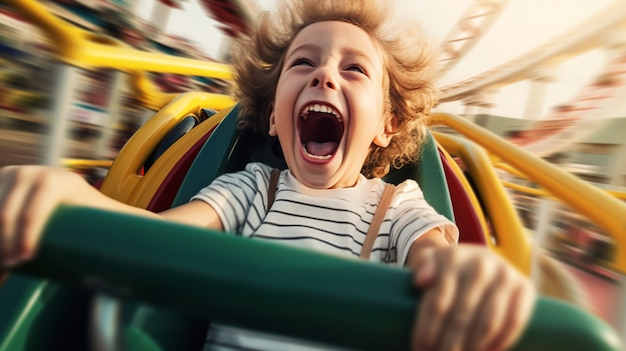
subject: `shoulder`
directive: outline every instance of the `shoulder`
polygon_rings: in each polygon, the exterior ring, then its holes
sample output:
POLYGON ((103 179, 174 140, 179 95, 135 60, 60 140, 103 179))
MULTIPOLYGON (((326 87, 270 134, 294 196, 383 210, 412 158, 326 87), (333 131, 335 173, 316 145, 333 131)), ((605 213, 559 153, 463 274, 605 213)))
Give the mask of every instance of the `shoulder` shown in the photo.
POLYGON ((376 199, 381 199, 386 191, 392 193, 391 207, 396 207, 408 199, 412 200, 423 201, 424 197, 422 191, 417 182, 413 180, 406 180, 397 185, 385 182, 385 181, 379 178, 371 178, 366 180, 366 184, 361 185, 362 191, 368 192, 376 199))
POLYGON ((232 174, 234 177, 238 177, 248 179, 252 182, 257 184, 258 188, 262 189, 267 187, 269 183, 271 173, 273 168, 262 163, 257 162, 253 162, 246 165, 244 169, 240 171, 232 174))
POLYGON ((266 188, 269 183, 269 178, 272 168, 261 163, 248 163, 243 170, 223 174, 218 177, 205 188, 201 192, 213 191, 217 189, 221 189, 221 191, 253 193, 261 189, 266 188))
POLYGON ((251 162, 246 165, 243 171, 249 173, 263 176, 268 177, 271 172, 273 168, 265 164, 258 162, 251 162))
POLYGON ((394 198, 411 198, 419 200, 422 200, 424 197, 423 193, 419 185, 416 181, 411 179, 408 179, 395 186, 394 198))

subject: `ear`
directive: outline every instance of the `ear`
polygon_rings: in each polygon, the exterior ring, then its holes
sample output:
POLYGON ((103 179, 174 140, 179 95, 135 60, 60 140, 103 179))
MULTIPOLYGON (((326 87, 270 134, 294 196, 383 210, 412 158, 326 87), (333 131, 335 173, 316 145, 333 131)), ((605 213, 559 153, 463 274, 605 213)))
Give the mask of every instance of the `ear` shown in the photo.
POLYGON ((380 147, 387 147, 396 131, 397 125, 397 121, 395 115, 391 114, 389 119, 385 123, 381 124, 379 132, 375 137, 373 141, 374 144, 380 147))
POLYGON ((268 134, 271 136, 277 136, 277 134, 275 122, 275 115, 274 113, 273 102, 270 106, 270 113, 268 122, 269 126, 268 134))

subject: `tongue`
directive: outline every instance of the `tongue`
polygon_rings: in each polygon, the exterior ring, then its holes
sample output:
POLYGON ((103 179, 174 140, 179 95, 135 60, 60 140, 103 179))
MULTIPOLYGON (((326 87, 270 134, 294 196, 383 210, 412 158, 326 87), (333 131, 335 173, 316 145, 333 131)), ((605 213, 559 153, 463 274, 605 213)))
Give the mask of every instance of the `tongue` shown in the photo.
POLYGON ((337 146, 337 142, 316 142, 310 141, 306 143, 306 151, 311 154, 318 156, 323 156, 330 155, 336 150, 337 146))

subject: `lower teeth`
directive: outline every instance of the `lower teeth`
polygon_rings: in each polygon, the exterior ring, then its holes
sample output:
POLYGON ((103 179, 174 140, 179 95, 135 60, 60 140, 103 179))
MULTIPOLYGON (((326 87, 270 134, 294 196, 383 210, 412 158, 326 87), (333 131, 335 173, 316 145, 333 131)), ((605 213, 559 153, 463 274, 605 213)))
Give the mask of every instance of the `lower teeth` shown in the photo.
POLYGON ((315 155, 308 152, 305 145, 303 144, 302 146, 305 153, 307 157, 320 160, 326 160, 331 158, 333 156, 331 155, 315 155))

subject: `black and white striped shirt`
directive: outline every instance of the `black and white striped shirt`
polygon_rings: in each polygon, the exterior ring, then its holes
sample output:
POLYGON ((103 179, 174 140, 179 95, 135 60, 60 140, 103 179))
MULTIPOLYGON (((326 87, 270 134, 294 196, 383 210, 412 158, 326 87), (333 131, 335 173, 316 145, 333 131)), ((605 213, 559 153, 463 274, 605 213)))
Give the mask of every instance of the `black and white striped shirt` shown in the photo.
MULTIPOLYGON (((216 210, 226 231, 240 235, 271 240, 299 247, 340 255, 358 257, 368 230, 385 186, 383 180, 361 177, 356 186, 349 188, 319 190, 306 187, 297 181, 288 170, 281 172, 273 204, 268 212, 267 202, 271 167, 258 163, 251 163, 241 172, 222 175, 191 199, 206 201, 216 210)), ((386 213, 371 253, 370 260, 403 265, 413 240, 429 230, 439 226, 449 242, 456 243, 458 238, 458 230, 447 218, 439 214, 424 200, 422 192, 415 181, 409 179, 396 187, 390 206, 386 213)), ((213 324, 207 338, 206 350, 287 350, 294 351, 329 350, 330 347, 296 339, 213 324)))
MULTIPOLYGON (((267 200, 271 168, 261 163, 250 163, 244 171, 219 176, 211 185, 201 190, 193 199, 204 200, 216 210, 226 231, 245 236, 283 242, 295 246, 341 255, 358 256, 385 186, 381 179, 367 179, 362 176, 356 186, 350 188, 330 189, 311 189, 299 183, 288 170, 281 172, 273 205, 268 213, 267 200)), ((445 217, 439 214, 424 200, 422 192, 415 181, 407 180, 396 187, 390 206, 386 213, 369 260, 404 265, 411 243, 424 232, 439 226, 449 242, 456 243, 458 235, 456 227, 445 217)))

